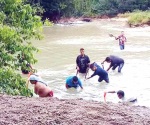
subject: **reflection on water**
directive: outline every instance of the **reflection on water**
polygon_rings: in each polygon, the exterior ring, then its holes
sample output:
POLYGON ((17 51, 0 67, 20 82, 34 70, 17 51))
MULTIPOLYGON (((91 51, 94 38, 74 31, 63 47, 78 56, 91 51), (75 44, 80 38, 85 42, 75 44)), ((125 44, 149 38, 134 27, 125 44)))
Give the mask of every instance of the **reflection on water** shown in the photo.
MULTIPOLYGON (((104 20, 90 23, 81 24, 69 26, 61 26, 45 27, 44 29, 45 39, 40 42, 35 42, 35 44, 41 51, 37 56, 39 62, 35 66, 38 70, 39 74, 48 82, 50 87, 55 91, 55 97, 62 98, 81 98, 85 99, 90 100, 104 101, 103 96, 104 91, 117 90, 123 89, 128 95, 132 95, 137 96, 139 104, 150 106, 150 99, 149 95, 150 87, 150 77, 149 73, 150 69, 150 41, 150 28, 126 28, 124 22, 118 22, 114 20, 112 21, 108 21, 104 20), (84 88, 81 92, 80 88, 76 90, 73 89, 69 90, 65 90, 65 83, 66 77, 72 75, 76 75, 76 66, 75 61, 81 47, 85 48, 85 52, 90 58, 91 62, 96 62, 100 64, 105 58, 107 56, 113 54, 121 57, 125 60, 125 64, 120 75, 116 71, 114 72, 110 70, 109 73, 110 83, 108 84, 104 82, 100 83, 97 82, 98 76, 85 81, 85 77, 80 76, 83 83, 84 88), (127 38, 127 42, 125 48, 125 50, 121 51, 118 45, 118 41, 116 41, 107 34, 111 34, 118 35, 123 29, 127 38)), ((111 101, 116 102, 118 101, 116 94, 108 94, 107 97, 107 101, 111 101)), ((108 66, 108 64, 105 64, 105 70, 108 66)), ((88 75, 90 75, 94 72, 90 71, 88 75)))

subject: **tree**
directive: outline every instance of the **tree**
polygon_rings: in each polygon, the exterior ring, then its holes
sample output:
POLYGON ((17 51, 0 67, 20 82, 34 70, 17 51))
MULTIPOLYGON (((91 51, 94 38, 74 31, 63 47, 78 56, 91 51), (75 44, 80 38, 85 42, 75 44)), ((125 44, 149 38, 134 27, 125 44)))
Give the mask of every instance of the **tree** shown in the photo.
POLYGON ((38 61, 33 57, 33 52, 37 51, 39 50, 32 46, 31 40, 34 39, 40 39, 42 38, 41 34, 42 30, 42 24, 41 19, 40 17, 36 15, 36 9, 31 7, 30 4, 26 4, 25 2, 27 1, 24 0, 0 0, 0 91, 6 93, 14 95, 22 95, 29 96, 31 95, 31 91, 26 88, 25 81, 17 72, 17 70, 21 67, 26 65, 26 62, 33 64, 38 61), (20 64, 18 57, 18 54, 22 55, 23 53, 25 58, 24 59, 23 63, 20 64))

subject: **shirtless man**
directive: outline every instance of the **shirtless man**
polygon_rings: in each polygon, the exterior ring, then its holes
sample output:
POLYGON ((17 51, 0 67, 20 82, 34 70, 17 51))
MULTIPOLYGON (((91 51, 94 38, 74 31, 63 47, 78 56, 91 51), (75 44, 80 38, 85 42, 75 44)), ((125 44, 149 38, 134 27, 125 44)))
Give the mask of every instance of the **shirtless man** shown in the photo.
POLYGON ((31 84, 34 84, 34 90, 35 94, 39 95, 39 97, 53 97, 53 91, 49 88, 51 87, 45 86, 47 85, 42 83, 44 82, 41 82, 39 77, 35 75, 31 75, 29 78, 31 84))

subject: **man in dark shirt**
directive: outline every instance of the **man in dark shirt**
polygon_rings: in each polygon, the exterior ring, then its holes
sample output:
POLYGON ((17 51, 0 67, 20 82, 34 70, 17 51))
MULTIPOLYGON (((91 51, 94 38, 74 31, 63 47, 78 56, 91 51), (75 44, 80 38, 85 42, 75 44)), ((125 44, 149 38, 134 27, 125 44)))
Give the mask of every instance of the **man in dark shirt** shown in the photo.
POLYGON ((101 82, 104 80, 108 83, 109 83, 109 80, 108 73, 97 64, 95 62, 91 64, 90 67, 93 72, 94 70, 94 73, 88 78, 86 79, 89 79, 96 75, 100 76, 99 77, 98 81, 101 82))
POLYGON ((80 52, 81 54, 76 58, 77 70, 79 73, 87 73, 88 68, 89 66, 90 60, 88 56, 84 54, 84 49, 82 48, 81 47, 80 52))
POLYGON ((107 57, 106 58, 102 63, 103 65, 105 61, 108 63, 110 63, 110 65, 107 70, 108 72, 111 67, 112 67, 112 71, 113 70, 117 69, 115 68, 118 67, 118 72, 121 72, 122 67, 123 69, 124 64, 124 60, 123 59, 116 56, 110 55, 111 56, 107 57))

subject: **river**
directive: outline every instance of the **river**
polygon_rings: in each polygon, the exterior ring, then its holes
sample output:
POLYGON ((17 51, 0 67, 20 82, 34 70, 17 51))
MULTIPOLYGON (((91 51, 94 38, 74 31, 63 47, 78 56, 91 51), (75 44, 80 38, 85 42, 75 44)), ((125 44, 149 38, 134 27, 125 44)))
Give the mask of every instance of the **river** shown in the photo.
MULTIPOLYGON (((126 95, 132 96, 136 96, 138 99, 138 104, 148 106, 150 105, 150 99, 149 95, 150 89, 150 77, 149 73, 150 69, 150 27, 128 28, 125 21, 112 19, 113 20, 98 20, 93 22, 80 24, 68 25, 55 25, 51 27, 44 27, 44 34, 45 38, 41 41, 33 41, 34 45, 40 49, 40 52, 36 55, 38 62, 34 67, 38 69, 38 73, 49 85, 54 91, 54 96, 60 98, 70 99, 75 98, 82 98, 88 100, 104 101, 103 94, 105 91, 120 90, 124 90, 126 95), (65 85, 65 81, 68 76, 76 74, 76 65, 75 61, 78 54, 79 56, 79 49, 83 47, 85 49, 85 53, 90 57, 91 62, 96 62, 100 64, 107 56, 111 55, 115 55, 120 57, 125 60, 125 64, 122 70, 122 73, 118 74, 116 69, 115 73, 110 69, 109 74, 110 83, 108 84, 104 82, 98 83, 98 77, 94 77, 89 80, 84 81, 84 77, 81 77, 83 84, 84 89, 81 92, 80 89, 76 90, 72 89, 66 91, 65 85), (118 42, 108 35, 109 34, 119 35, 121 31, 124 31, 127 38, 127 41, 125 46, 125 50, 119 50, 118 42)), ((118 102, 117 94, 107 94, 106 101, 118 102)), ((105 64, 105 70, 108 66, 108 64, 105 64)), ((93 71, 89 71, 89 75, 91 75, 93 71)))

